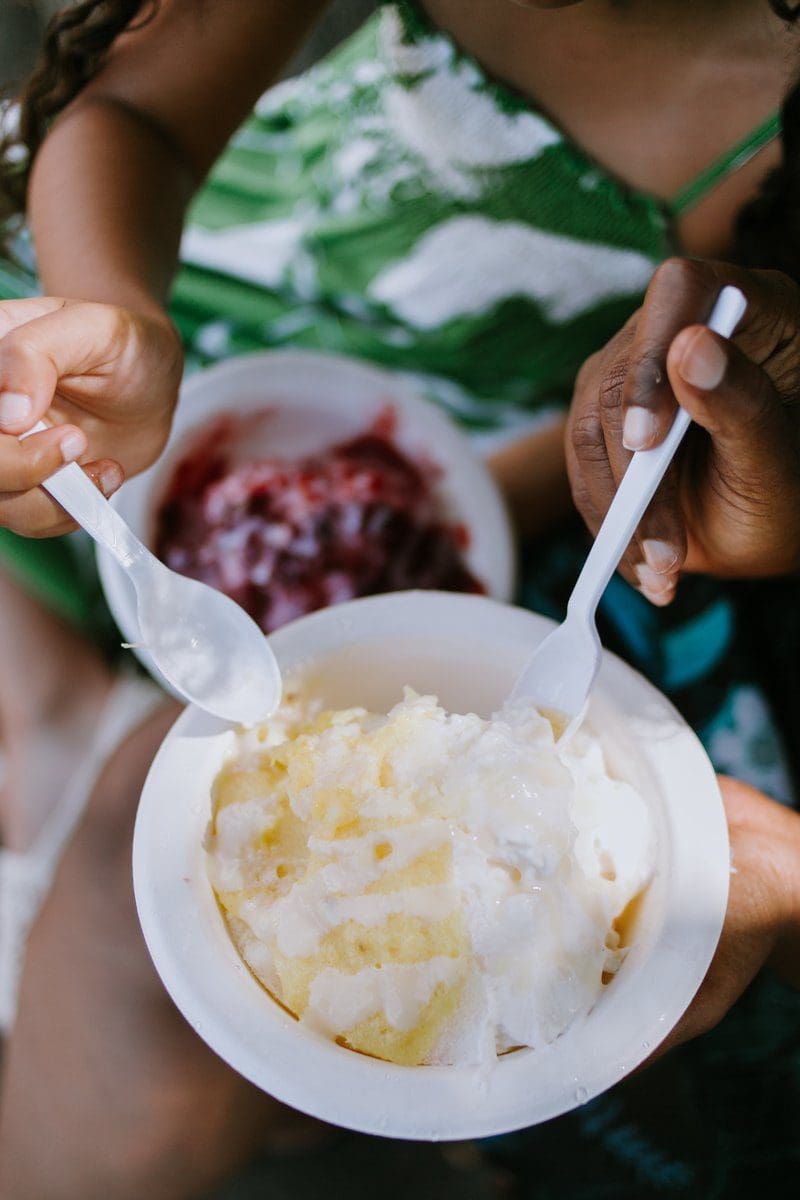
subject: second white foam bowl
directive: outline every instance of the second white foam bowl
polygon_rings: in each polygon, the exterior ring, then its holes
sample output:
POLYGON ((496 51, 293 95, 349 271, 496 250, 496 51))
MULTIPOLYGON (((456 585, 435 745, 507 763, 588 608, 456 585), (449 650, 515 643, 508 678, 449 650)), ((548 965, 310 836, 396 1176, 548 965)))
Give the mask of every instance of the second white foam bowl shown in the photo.
MULTIPOLYGON (((432 461, 442 473, 435 486, 447 520, 463 525, 470 537, 464 556, 467 565, 493 598, 510 600, 514 587, 515 551, 509 519, 496 483, 462 431, 404 378, 389 371, 343 356, 313 351, 275 350, 235 357, 186 378, 167 448, 154 467, 126 482, 111 502, 137 536, 152 548, 156 511, 173 473, 196 433, 221 414, 265 414, 259 433, 247 444, 253 456, 297 457, 315 453, 365 432, 382 415, 391 410, 396 420, 395 442, 413 461, 432 461)), ((167 690, 171 690, 140 643, 134 589, 125 572, 106 550, 97 548, 97 562, 104 594, 116 623, 144 666, 167 690)))
MULTIPOLYGON (((193 708, 184 711, 154 760, 141 800, 134 841, 134 880, 139 917, 153 960, 177 1006, 202 1038, 237 1071, 287 1104, 326 1121, 360 1131, 408 1139, 450 1140, 498 1134, 556 1117, 613 1085, 650 1054, 681 1017, 702 981, 716 947, 727 904, 729 863, 727 827, 714 772, 697 738, 665 698, 630 667, 606 653, 587 719, 604 737, 610 768, 636 785, 651 803, 658 836, 657 869, 639 914, 634 947, 592 1011, 543 1051, 521 1050, 501 1058, 489 1073, 467 1068, 403 1067, 374 1060, 340 1047, 290 1018, 255 981, 232 946, 206 875, 202 841, 210 813, 210 785, 233 738, 228 727, 193 708)), ((549 620, 481 597, 414 592, 358 600, 308 616, 279 631, 271 640, 283 672, 305 670, 327 702, 336 706, 360 704, 383 712, 399 699, 403 684, 437 694, 448 709, 489 715, 503 700, 528 653, 553 626, 549 620)))

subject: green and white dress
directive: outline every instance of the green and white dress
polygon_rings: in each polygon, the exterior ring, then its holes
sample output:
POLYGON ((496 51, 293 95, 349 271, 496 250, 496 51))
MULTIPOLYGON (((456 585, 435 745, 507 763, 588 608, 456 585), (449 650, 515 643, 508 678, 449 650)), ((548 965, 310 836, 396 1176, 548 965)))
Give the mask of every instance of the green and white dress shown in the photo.
MULTIPOLYGON (((192 207, 171 307, 192 367, 264 347, 299 346, 353 354, 408 374, 486 447, 554 419, 568 405, 575 375, 585 358, 611 338, 639 304, 655 266, 676 249, 675 218, 779 132, 774 116, 667 205, 614 179, 518 94, 492 80, 409 2, 387 3, 355 36, 314 69, 267 92, 225 152, 192 207)), ((738 1195, 733 1181, 757 1177, 761 1188, 797 1158, 791 1108, 800 1098, 800 1046, 786 1025, 800 1026, 800 1004, 776 985, 763 985, 712 1035, 573 1116, 496 1147, 534 1196, 738 1195), (763 1058, 781 1054, 780 1082, 764 1070, 763 1058), (736 1104, 749 1113, 758 1104, 758 1120, 744 1128, 736 1104)), ((702 737, 717 766, 787 801, 792 789, 776 712, 800 731, 791 673, 800 655, 795 584, 740 586, 687 578, 670 610, 656 610, 619 578, 607 590, 601 613, 603 639, 672 696, 702 737), (752 633, 767 602, 773 611, 771 651, 752 633)), ((91 587, 76 588, 69 540, 41 544, 1 534, 1 560, 41 594, 73 616, 97 620, 91 587)), ((554 615, 561 612, 587 543, 577 527, 530 548, 525 565, 521 602, 554 615)), ((35 276, 23 242, 18 262, 0 263, 0 299, 36 289, 35 276)))

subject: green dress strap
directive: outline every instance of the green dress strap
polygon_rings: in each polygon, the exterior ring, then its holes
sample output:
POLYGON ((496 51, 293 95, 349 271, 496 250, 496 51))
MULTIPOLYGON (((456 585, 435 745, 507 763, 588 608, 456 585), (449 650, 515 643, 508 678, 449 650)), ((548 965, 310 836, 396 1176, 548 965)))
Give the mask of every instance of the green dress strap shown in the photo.
POLYGON ((687 212, 725 179, 743 167, 781 132, 781 112, 776 112, 712 163, 698 176, 678 192, 667 206, 673 218, 679 218, 687 212))

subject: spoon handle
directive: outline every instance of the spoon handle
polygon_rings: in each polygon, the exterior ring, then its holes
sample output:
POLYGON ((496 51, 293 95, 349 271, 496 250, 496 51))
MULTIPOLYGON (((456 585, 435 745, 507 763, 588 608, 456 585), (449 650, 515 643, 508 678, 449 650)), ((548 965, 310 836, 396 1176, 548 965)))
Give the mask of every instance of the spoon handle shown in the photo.
MULTIPOLYGON (((40 485, 89 533, 91 537, 109 551, 126 570, 149 552, 75 462, 60 469, 40 485)), ((49 428, 44 422, 40 421, 30 430, 21 436, 20 440, 49 428)))
MULTIPOLYGON (((569 614, 592 620, 600 599, 668 468, 691 422, 689 415, 679 407, 671 428, 662 443, 652 449, 636 452, 633 456, 603 522, 572 593, 568 608, 569 614)), ((708 328, 724 337, 730 337, 746 309, 746 299, 738 288, 727 286, 722 289, 707 323, 708 328)))

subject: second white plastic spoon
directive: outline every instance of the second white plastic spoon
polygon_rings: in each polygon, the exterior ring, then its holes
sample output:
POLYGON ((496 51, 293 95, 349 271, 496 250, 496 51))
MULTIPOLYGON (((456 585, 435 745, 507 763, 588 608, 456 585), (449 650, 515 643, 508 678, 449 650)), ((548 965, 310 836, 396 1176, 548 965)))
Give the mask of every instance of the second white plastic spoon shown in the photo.
MULTIPOLYGON (((595 621, 597 606, 632 537, 669 466, 691 422, 689 415, 680 407, 668 434, 658 447, 634 454, 598 533, 570 597, 565 621, 540 644, 518 679, 510 699, 513 704, 531 702, 540 708, 556 711, 571 719, 569 729, 573 728, 581 719, 600 664, 602 649, 595 621)), ((725 337, 730 337, 746 309, 746 299, 738 288, 727 286, 720 293, 707 324, 709 329, 725 337)))
MULTIPOLYGON (((173 572, 151 554, 76 463, 61 468, 41 485, 96 541, 116 558, 136 588, 138 621, 142 640, 163 677, 186 699, 214 715, 236 723, 254 724, 268 717, 281 701, 281 679, 278 665, 265 635, 247 613, 230 598, 206 585, 173 572)), ((49 428, 41 421, 26 436, 49 428)))

